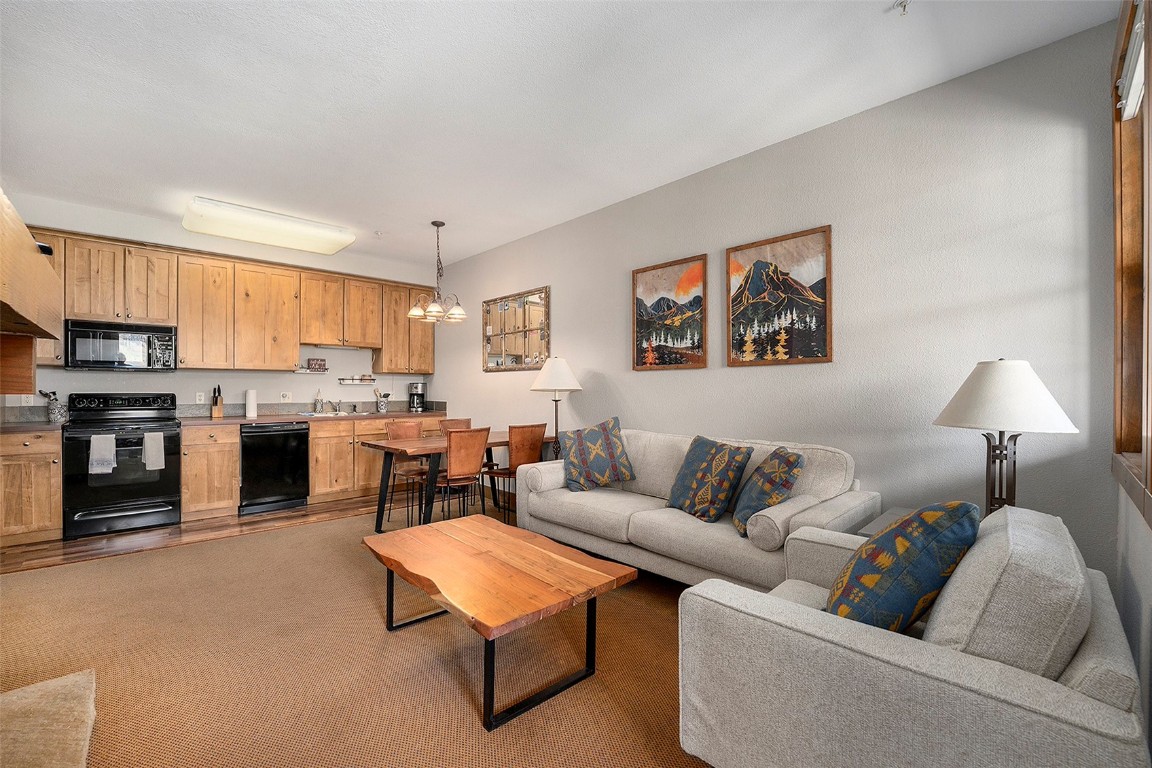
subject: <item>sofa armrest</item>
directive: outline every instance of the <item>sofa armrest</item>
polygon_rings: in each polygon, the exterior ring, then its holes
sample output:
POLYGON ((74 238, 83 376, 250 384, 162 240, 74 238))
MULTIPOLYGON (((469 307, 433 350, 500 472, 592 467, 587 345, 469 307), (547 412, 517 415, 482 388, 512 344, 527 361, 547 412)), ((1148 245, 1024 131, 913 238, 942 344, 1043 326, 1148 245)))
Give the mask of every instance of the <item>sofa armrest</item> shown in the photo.
POLYGON ((919 765, 928 753, 934 766, 1002 765, 1102 765, 1147 768, 1149 756, 1141 728, 1141 714, 1121 711, 1038 675, 798 605, 719 580, 708 580, 686 590, 680 597, 680 736, 682 748, 719 768, 747 765, 750 754, 762 765, 859 766, 869 756, 882 755, 892 765, 919 765), (737 663, 723 648, 746 648, 737 663))
POLYGON ((789 536, 785 544, 786 578, 804 581, 830 590, 846 564, 866 538, 857 535, 806 526, 789 536))
POLYGON ((530 494, 566 488, 563 461, 551 461, 519 465, 516 472, 516 519, 518 527, 532 530, 531 517, 528 505, 530 494))
POLYGON ((846 532, 854 532, 881 512, 881 498, 879 492, 851 490, 826 500, 805 510, 791 518, 789 522, 789 533, 795 533, 800 527, 808 526, 846 532))

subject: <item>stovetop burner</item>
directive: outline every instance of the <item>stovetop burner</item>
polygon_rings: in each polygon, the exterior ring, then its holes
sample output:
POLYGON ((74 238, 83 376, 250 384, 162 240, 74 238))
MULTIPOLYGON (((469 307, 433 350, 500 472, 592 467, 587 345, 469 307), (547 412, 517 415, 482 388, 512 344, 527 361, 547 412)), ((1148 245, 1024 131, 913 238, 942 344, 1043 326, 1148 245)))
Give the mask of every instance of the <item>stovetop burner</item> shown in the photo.
POLYGON ((69 424, 98 422, 107 423, 134 423, 144 421, 176 421, 176 396, 172 393, 111 393, 73 393, 68 397, 69 415, 69 424))

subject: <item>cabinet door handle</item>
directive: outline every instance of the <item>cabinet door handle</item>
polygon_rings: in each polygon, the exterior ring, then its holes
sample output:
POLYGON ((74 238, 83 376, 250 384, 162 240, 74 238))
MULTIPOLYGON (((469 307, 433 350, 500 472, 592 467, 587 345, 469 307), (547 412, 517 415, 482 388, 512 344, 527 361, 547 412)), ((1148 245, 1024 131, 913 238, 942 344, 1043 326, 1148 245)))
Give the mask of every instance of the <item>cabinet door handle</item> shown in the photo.
POLYGON ((188 452, 187 451, 183 451, 182 454, 183 456, 187 456, 188 454, 188 452))
POLYGON ((118 312, 114 315, 118 318, 119 318, 122 316, 120 312, 118 312))
POLYGON ((213 433, 210 433, 208 437, 210 438, 208 439, 215 439, 216 437, 217 436, 213 433))
POLYGON ((130 312, 129 311, 126 315, 127 318, 132 318, 132 313, 130 312))
POLYGON ((57 459, 52 459, 52 463, 55 464, 59 464, 61 460, 57 459))
POLYGON ((26 441, 24 441, 23 444, 24 447, 28 447, 30 446, 30 442, 26 441))
POLYGON ((62 355, 56 355, 55 358, 57 360, 62 360, 62 355))
POLYGON ((180 364, 184 364, 185 362, 185 358, 179 358, 179 362, 180 364))
POLYGON ((347 442, 349 445, 353 445, 354 443, 355 442, 351 440, 347 442))

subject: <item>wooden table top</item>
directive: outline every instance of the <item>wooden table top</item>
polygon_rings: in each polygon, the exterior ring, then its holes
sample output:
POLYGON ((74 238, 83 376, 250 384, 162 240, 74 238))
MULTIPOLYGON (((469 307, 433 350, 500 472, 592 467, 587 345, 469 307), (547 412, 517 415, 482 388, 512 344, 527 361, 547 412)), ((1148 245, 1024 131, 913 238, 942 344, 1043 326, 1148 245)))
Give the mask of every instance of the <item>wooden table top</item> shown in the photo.
POLYGON ((419 588, 485 638, 490 640, 579 604, 636 579, 636 568, 593 557, 527 530, 507 525, 480 514, 459 518, 365 537, 364 544, 389 568, 419 588))
MULTIPOLYGON (((447 444, 447 437, 440 435, 427 437, 389 440, 361 441, 362 446, 387 452, 408 456, 418 456, 445 453, 447 444)), ((490 432, 487 444, 487 448, 509 446, 509 434, 507 430, 490 432)), ((544 438, 544 444, 552 442, 554 437, 547 434, 544 438)))

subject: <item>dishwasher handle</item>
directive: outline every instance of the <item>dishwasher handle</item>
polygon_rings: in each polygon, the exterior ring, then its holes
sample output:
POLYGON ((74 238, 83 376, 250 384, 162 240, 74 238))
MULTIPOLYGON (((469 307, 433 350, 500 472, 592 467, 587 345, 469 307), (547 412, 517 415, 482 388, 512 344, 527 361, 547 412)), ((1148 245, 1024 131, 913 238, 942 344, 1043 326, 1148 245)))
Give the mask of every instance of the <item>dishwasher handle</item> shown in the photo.
POLYGON ((287 423, 249 424, 241 425, 240 429, 241 435, 262 434, 274 433, 278 434, 289 433, 306 433, 310 430, 308 422, 289 422, 287 423))

